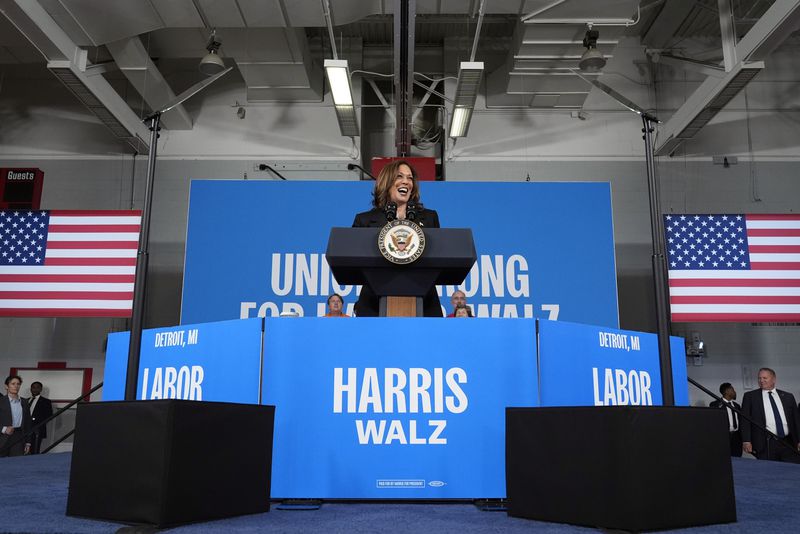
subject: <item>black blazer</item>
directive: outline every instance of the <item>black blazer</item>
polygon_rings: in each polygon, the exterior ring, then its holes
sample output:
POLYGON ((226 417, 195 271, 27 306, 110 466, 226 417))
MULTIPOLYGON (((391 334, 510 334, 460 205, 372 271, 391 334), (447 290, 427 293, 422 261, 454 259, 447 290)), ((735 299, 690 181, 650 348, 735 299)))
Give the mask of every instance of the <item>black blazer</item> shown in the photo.
MULTIPOLYGON (((371 210, 356 214, 352 227, 383 227, 387 222, 386 216, 383 210, 378 208, 371 209, 371 210)), ((422 212, 414 222, 423 227, 436 228, 440 228, 438 214, 435 210, 423 209, 422 212)))
MULTIPOLYGON (((11 406, 9 397, 0 395, 0 427, 8 427, 13 425, 11 406)), ((29 432, 31 428, 31 416, 27 399, 20 397, 23 415, 21 431, 23 434, 29 432)), ((30 443, 30 437, 28 437, 25 443, 30 443)), ((17 430, 14 434, 15 436, 18 431, 17 430)))
MULTIPOLYGON (((364 285, 362 289, 358 300, 355 305, 355 314, 359 317, 374 317, 379 315, 379 299, 368 286, 364 285)), ((368 211, 356 214, 352 227, 383 227, 387 222, 386 216, 383 210, 374 208, 368 211)), ((423 298, 423 313, 425 317, 442 317, 441 304, 434 286, 423 298)), ((437 211, 426 209, 422 210, 415 222, 421 227, 434 228, 440 228, 437 211)))
MULTIPOLYGON (((792 443, 796 448, 798 441, 798 428, 800 428, 800 414, 794 396, 790 393, 776 389, 777 394, 782 405, 787 420, 788 430, 792 443)), ((745 392, 743 397, 742 408, 743 413, 761 425, 766 426, 765 408, 761 389, 745 392)), ((755 452, 766 451, 767 434, 742 417, 741 426, 743 442, 750 442, 755 452)))
MULTIPOLYGON (((724 409, 726 408, 726 402, 719 400, 715 400, 708 405, 713 408, 724 409)), ((742 417, 737 413, 738 427, 737 433, 741 431, 742 423, 742 417)), ((741 411, 741 406, 735 401, 731 401, 734 408, 741 411)))
MULTIPOLYGON (((33 426, 45 420, 53 414, 52 405, 51 400, 40 396, 31 414, 31 422, 33 426)), ((39 436, 43 439, 47 437, 46 425, 39 428, 37 432, 39 436)), ((29 402, 29 399, 25 400, 29 402)))

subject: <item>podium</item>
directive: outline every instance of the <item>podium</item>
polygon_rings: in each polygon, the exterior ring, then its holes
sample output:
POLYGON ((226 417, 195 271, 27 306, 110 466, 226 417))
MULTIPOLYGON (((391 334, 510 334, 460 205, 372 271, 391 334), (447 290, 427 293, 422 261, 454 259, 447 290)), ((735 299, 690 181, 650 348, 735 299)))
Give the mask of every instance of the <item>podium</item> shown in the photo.
POLYGON ((380 298, 380 316, 411 317, 423 315, 422 298, 434 285, 457 285, 463 282, 477 258, 471 229, 458 229, 424 228, 426 243, 424 254, 413 263, 402 265, 393 264, 382 256, 378 248, 378 238, 381 228, 332 228, 329 238, 326 257, 332 272, 339 284, 366 285, 380 298))

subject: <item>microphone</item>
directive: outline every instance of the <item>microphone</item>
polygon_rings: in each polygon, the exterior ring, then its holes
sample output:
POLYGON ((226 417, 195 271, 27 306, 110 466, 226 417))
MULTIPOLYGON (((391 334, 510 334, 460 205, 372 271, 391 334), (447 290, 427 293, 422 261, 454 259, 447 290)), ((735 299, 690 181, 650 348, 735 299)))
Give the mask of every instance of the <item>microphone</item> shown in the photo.
POLYGON ((397 205, 393 202, 388 202, 384 209, 384 212, 386 216, 387 221, 390 222, 397 218, 397 205))
POLYGON ((359 165, 351 163, 350 162, 347 166, 347 170, 353 171, 351 170, 359 169, 362 173, 367 175, 368 176, 373 180, 377 180, 374 176, 359 165))

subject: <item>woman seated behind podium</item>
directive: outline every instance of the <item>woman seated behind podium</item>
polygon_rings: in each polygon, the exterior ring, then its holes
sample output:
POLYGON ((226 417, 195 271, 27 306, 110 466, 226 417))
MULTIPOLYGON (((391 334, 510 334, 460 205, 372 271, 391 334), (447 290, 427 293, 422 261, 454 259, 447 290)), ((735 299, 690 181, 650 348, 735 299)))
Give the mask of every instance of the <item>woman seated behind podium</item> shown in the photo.
MULTIPOLYGON (((391 218, 402 219, 408 218, 423 228, 440 228, 437 212, 423 207, 421 202, 416 172, 407 161, 397 160, 385 166, 377 176, 373 192, 372 209, 368 211, 357 214, 352 227, 383 227, 391 218)), ((370 288, 364 285, 355 307, 355 316, 360 317, 371 317, 378 316, 379 310, 378 298, 370 288)), ((441 305, 434 286, 423 298, 424 317, 442 317, 441 305)))
POLYGON ((336 293, 332 293, 327 300, 327 305, 328 311, 324 317, 349 317, 349 315, 343 313, 343 299, 340 295, 336 293))
POLYGON ((464 305, 459 305, 455 308, 453 317, 458 318, 469 318, 473 317, 472 311, 468 306, 464 305))

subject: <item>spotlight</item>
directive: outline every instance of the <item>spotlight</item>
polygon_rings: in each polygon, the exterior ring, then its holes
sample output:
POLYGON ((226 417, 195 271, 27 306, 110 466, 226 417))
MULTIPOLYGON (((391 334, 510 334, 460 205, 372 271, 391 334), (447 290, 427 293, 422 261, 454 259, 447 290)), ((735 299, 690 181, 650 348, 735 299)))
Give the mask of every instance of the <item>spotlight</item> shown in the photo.
POLYGON ((216 33, 213 29, 205 49, 209 52, 201 59, 199 66, 199 71, 206 76, 212 76, 224 70, 225 66, 222 58, 218 55, 218 51, 222 43, 216 40, 216 33))
POLYGON ((597 72, 605 66, 606 61, 602 53, 597 50, 597 41, 600 33, 596 30, 592 30, 590 26, 586 33, 583 42, 583 46, 587 49, 580 59, 578 65, 580 70, 586 72, 597 72))
POLYGON ((239 106, 236 113, 239 119, 244 119, 246 115, 246 108, 239 106))
POLYGON ((702 340, 699 332, 690 332, 690 338, 686 340, 686 352, 687 356, 692 357, 701 357, 701 358, 706 356, 706 350, 703 339, 702 340))

